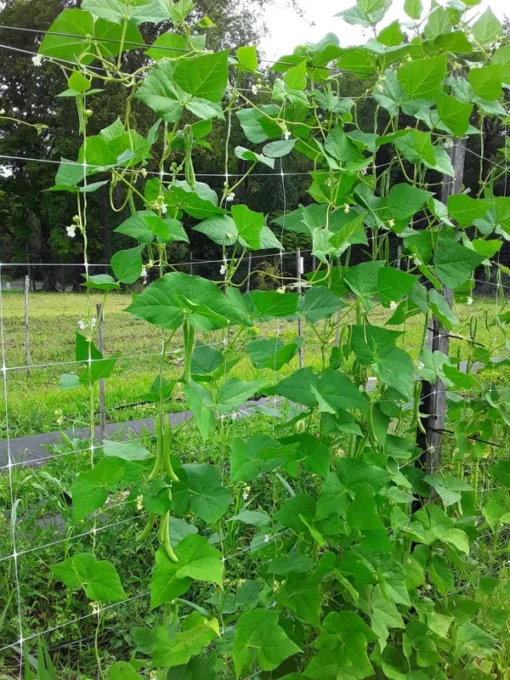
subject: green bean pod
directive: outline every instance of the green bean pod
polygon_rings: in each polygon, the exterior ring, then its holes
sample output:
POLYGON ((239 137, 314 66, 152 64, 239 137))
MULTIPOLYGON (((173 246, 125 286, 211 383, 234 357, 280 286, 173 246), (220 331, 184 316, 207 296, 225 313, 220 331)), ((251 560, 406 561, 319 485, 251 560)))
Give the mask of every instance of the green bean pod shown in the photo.
POLYGON ((154 522, 155 517, 154 513, 150 513, 146 525, 142 531, 136 536, 135 541, 140 542, 144 541, 150 534, 152 530, 154 522))
POLYGON ((178 482, 179 480, 173 469, 171 461, 171 448, 170 444, 171 436, 171 424, 168 416, 162 416, 163 442, 163 450, 162 454, 163 466, 164 471, 169 475, 172 481, 178 482))
POLYGON ((178 559, 171 545, 170 538, 170 521, 169 510, 163 516, 160 525, 158 535, 161 545, 163 545, 169 559, 175 562, 178 562, 178 559))
POLYGON ((163 432, 162 415, 157 413, 155 420, 156 440, 157 445, 156 454, 156 460, 152 471, 149 477, 149 481, 151 481, 157 477, 160 473, 162 468, 163 450, 163 432))

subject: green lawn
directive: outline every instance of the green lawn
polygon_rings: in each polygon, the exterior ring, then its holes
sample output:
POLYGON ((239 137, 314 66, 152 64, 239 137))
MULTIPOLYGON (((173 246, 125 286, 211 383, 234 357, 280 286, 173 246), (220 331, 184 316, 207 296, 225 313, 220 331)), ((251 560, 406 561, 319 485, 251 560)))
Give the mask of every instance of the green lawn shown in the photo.
MULTIPOLYGON (((78 366, 74 363, 74 342, 79 320, 86 317, 89 303, 86 295, 67 293, 37 293, 29 295, 31 371, 25 369, 24 322, 23 294, 16 291, 3 291, 3 297, 6 364, 8 368, 8 396, 9 434, 13 437, 89 425, 90 406, 86 389, 63 391, 56 387, 61 374, 77 372, 78 366)), ((130 294, 110 294, 105 309, 104 338, 105 356, 120 355, 114 374, 106 381, 106 405, 108 422, 117 422, 150 416, 154 407, 149 404, 123 408, 138 401, 148 391, 152 381, 159 370, 161 341, 160 330, 123 312, 130 302, 130 294)), ((456 331, 457 335, 468 337, 470 322, 477 321, 476 341, 489 346, 496 355, 505 353, 502 335, 485 321, 493 318, 496 310, 494 300, 481 298, 472 306, 456 305, 455 311, 462 323, 456 331)), ((276 322, 261 324, 259 328, 245 333, 239 344, 240 351, 245 341, 258 332, 264 337, 279 333, 287 340, 297 335, 297 322, 281 321, 279 332, 276 322)), ((423 318, 419 316, 409 319, 405 327, 406 333, 400 344, 416 358, 421 343, 423 318)), ((176 335, 164 368, 165 377, 178 377, 181 371, 182 341, 176 335)), ((320 365, 320 359, 316 337, 306 328, 305 364, 320 365)), ((246 379, 255 377, 256 372, 245 354, 231 374, 246 379)), ((383 324, 392 313, 379 306, 369 314, 372 323, 383 324)), ((224 338, 223 331, 202 335, 201 341, 220 344, 224 338)), ((463 359, 470 346, 463 340, 452 340, 452 352, 460 351, 463 359)), ((177 410, 184 408, 182 396, 177 389, 171 408, 177 410)), ((92 292, 90 302, 93 310, 102 297, 92 292)), ((269 382, 273 379, 271 370, 265 372, 269 382)), ((4 416, 5 408, 0 409, 0 425, 4 416)), ((295 357, 292 370, 298 365, 295 357)), ((354 321, 349 315, 345 322, 354 321)), ((404 331, 404 326, 393 328, 404 331)), ((280 374, 285 375, 285 367, 280 374)))

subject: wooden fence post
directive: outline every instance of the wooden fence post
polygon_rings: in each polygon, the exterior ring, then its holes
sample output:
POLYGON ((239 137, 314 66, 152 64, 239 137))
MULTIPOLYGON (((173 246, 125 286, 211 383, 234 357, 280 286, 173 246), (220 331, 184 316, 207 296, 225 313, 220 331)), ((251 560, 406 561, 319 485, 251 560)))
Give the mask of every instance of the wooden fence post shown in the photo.
POLYGON ((25 360, 27 369, 27 373, 30 374, 31 357, 30 348, 29 323, 29 298, 30 282, 30 278, 27 274, 24 278, 24 319, 25 341, 25 360))
MULTIPOLYGON (((424 414, 421 420, 424 431, 418 430, 418 445, 423 451, 419 461, 421 469, 428 475, 437 472, 441 465, 441 447, 447 407, 446 400, 446 389, 444 383, 439 379, 433 384, 423 380, 422 385, 422 404, 420 411, 424 414)), ((451 195, 459 193, 462 189, 466 148, 465 139, 455 140, 450 153, 455 177, 443 176, 443 183, 441 199, 444 204, 448 204, 448 199, 451 195)), ((427 343, 429 349, 433 352, 441 351, 448 356, 449 348, 449 339, 448 330, 444 329, 437 318, 433 317, 429 323, 427 343)), ((453 300, 453 291, 444 285, 442 294, 450 307, 453 300)))
MULTIPOLYGON (((104 379, 99 379, 99 404, 100 426, 100 440, 102 444, 105 437, 106 422, 105 401, 105 386, 104 379)), ((97 324, 98 334, 98 349, 102 354, 104 351, 103 324, 104 316, 101 302, 96 304, 96 305, 97 324)))

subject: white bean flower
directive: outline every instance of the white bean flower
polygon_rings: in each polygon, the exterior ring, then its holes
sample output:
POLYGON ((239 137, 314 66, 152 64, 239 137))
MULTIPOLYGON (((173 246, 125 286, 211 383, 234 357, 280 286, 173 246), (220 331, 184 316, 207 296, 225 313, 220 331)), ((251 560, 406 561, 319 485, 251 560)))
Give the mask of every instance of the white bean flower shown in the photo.
POLYGON ((289 140, 291 136, 291 134, 289 130, 285 130, 283 134, 285 140, 289 140))
POLYGON ((146 282, 148 275, 148 273, 146 267, 143 267, 141 272, 140 277, 141 278, 144 280, 144 284, 146 282))
POLYGON ((422 262, 418 257, 416 257, 413 259, 414 265, 418 267, 422 266, 423 263, 422 262))
POLYGON ((473 304, 474 300, 472 297, 469 297, 467 300, 467 305, 470 306, 473 304))
POLYGON ((220 275, 224 276, 226 274, 227 270, 225 264, 222 264, 220 268, 220 275))
POLYGON ((229 192, 226 197, 226 201, 229 202, 233 202, 235 198, 235 193, 233 192, 229 192))
POLYGON ((76 227, 74 226, 67 226, 66 229, 67 234, 70 238, 74 238, 76 234, 76 227))
POLYGON ((423 370, 425 368, 425 364, 421 361, 418 361, 416 365, 418 369, 419 370, 423 370))
POLYGON ((32 62, 34 66, 39 67, 41 66, 43 61, 43 57, 41 55, 37 55, 32 57, 32 62))
POLYGON ((395 226, 395 221, 394 219, 390 219, 388 222, 388 225, 390 229, 394 228, 395 226))
POLYGON ((256 84, 253 84, 251 87, 251 91, 254 96, 256 96, 258 93, 258 88, 256 84))
POLYGON ((345 203, 344 208, 344 212, 345 214, 349 214, 350 210, 350 205, 347 203, 345 203))
POLYGON ((80 319, 81 320, 78 320, 77 324, 81 331, 82 330, 86 330, 87 326, 86 322, 84 320, 80 319))
POLYGON ((396 310, 398 306, 396 301, 391 301, 390 304, 390 310, 394 311, 396 310))

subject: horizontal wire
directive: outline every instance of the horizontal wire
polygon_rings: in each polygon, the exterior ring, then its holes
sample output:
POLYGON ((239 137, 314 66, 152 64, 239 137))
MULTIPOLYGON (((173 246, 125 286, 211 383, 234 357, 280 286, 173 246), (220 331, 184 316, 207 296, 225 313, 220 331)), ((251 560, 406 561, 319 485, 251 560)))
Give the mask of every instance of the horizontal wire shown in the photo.
MULTIPOLYGON (((25 460, 7 464, 0 467, 0 471, 15 467, 24 466, 30 467, 48 460, 54 460, 71 455, 83 453, 88 453, 92 450, 103 448, 103 444, 93 445, 80 449, 74 450, 35 459, 25 460)), ((133 437, 129 437, 128 439, 122 440, 118 443, 123 443, 140 442, 149 439, 154 439, 157 435, 148 433, 133 437)), ((256 409, 262 404, 258 404, 248 405, 241 408, 236 412, 242 415, 256 409)), ((228 419, 233 417, 233 413, 226 415, 221 415, 218 419, 228 419)), ((169 412, 170 415, 175 414, 175 415, 184 413, 187 411, 176 411, 174 412, 169 412)), ((110 424, 120 426, 126 425, 125 421, 110 424)), ((128 426, 130 421, 127 422, 128 426)))
MULTIPOLYGON (((97 614, 92 612, 85 615, 51 628, 35 633, 13 643, 0 647, 0 653, 8 649, 13 648, 23 643, 69 626, 92 617, 97 617, 97 614)), ((146 591, 136 595, 120 602, 109 605, 101 606, 101 611, 105 611, 116 608, 129 603, 133 601, 147 596, 151 591, 146 591)))
MULTIPOLYGON (((245 173, 233 173, 229 172, 213 173, 195 173, 195 177, 206 177, 225 178, 226 174, 229 177, 260 177, 309 177, 311 173, 318 174, 322 173, 329 176, 331 170, 324 168, 317 169, 304 172, 253 172, 248 175, 245 173)), ((92 168, 105 172, 116 169, 121 169, 126 170, 125 166, 119 165, 108 166, 102 165, 83 163, 66 159, 59 160, 55 159, 28 157, 24 157, 2 154, 0 154, 0 158, 13 161, 36 162, 58 165, 78 166, 82 168, 92 168)), ((174 173, 168 172, 145 171, 147 175, 162 177, 169 176, 174 177, 174 173)), ((391 161, 372 166, 372 168, 379 169, 387 167, 393 162, 391 161)), ((185 173, 180 172, 177 176, 185 177, 185 173)), ((140 172, 136 168, 135 172, 140 172)))
MULTIPOLYGON (((0 154, 0 158, 7 160, 30 162, 37 162, 51 164, 77 166, 85 168, 94 168, 106 172, 115 169, 127 169, 121 165, 115 166, 109 166, 84 163, 80 163, 76 161, 50 159, 29 157, 23 157, 10 155, 0 154)), ((284 176, 296 176, 309 177, 311 172, 315 173, 320 172, 329 175, 329 170, 323 169, 311 170, 307 172, 292 172, 284 173, 284 176)), ((256 173, 252 172, 246 177, 281 177, 281 172, 270 172, 256 173)), ((195 173, 195 177, 208 177, 225 178, 225 172, 220 173, 195 173)), ((146 171, 146 175, 159 176, 175 176, 172 172, 166 172, 146 171)), ((244 177, 246 173, 234 173, 228 172, 228 177, 244 177)), ((376 168, 385 167, 391 163, 386 163, 376 166, 376 168)), ((178 173, 178 176, 185 176, 185 173, 178 173)))
MULTIPOLYGON (((80 267, 85 268, 84 263, 65 263, 15 262, 8 263, 0 263, 0 267, 38 267, 42 266, 61 267, 80 267)), ((168 263, 168 267, 189 266, 199 266, 207 264, 217 264, 231 261, 233 259, 228 257, 224 259, 204 260, 191 260, 175 263, 168 263)), ((300 249, 299 251, 285 251, 281 253, 282 257, 287 257, 292 255, 313 253, 311 250, 304 250, 300 249)), ((252 255, 250 259, 264 259, 270 257, 280 257, 280 252, 276 253, 267 253, 256 255, 252 255)), ((112 265, 105 263, 97 263, 99 264, 88 263, 87 266, 90 269, 104 267, 110 268, 112 265)))
MULTIPOLYGON (((0 557, 0 563, 10 559, 16 559, 27 554, 40 551, 70 541, 76 540, 99 533, 106 530, 147 516, 149 513, 147 512, 133 518, 128 518, 109 524, 96 527, 86 532, 72 536, 67 536, 64 538, 53 541, 46 544, 29 548, 7 556, 0 557)), ((96 515, 96 519, 101 516, 100 514, 96 515)))
MULTIPOLYGON (((45 635, 78 622, 98 615, 91 612, 91 613, 51 628, 33 634, 27 637, 23 637, 23 641, 18 641, 2 647, 0 647, 0 653, 23 642, 45 635)), ((259 544, 251 545, 240 551, 234 553, 222 558, 222 562, 224 563, 246 552, 252 551, 262 545, 271 545, 277 538, 283 534, 288 533, 292 529, 286 529, 274 535, 270 535, 269 540, 263 539, 259 544)), ((127 599, 121 602, 110 605, 100 607, 100 612, 121 606, 139 598, 144 597, 150 594, 150 590, 127 599)), ((93 530, 79 536, 57 542, 58 543, 93 534, 93 530)), ((105 528, 109 528, 116 525, 113 524, 106 527, 100 527, 95 530, 96 533, 105 528)), ((20 555, 33 551, 33 549, 17 553, 16 559, 20 555)), ((133 518, 129 518, 116 524, 120 524, 134 519, 133 518)), ((1 558, 0 562, 6 559, 14 557, 10 556, 7 558, 1 558)))
MULTIPOLYGON (((137 42, 126 40, 122 41, 114 39, 102 38, 90 38, 89 42, 102 42, 127 45, 133 45, 139 48, 145 48, 159 50, 179 52, 189 55, 190 51, 184 48, 173 47, 169 48, 161 45, 153 45, 142 42, 137 42)), ((0 30, 9 30, 37 34, 76 38, 82 41, 87 41, 86 36, 82 35, 64 32, 47 31, 43 29, 38 29, 4 25, 0 25, 0 30)), ((297 64, 293 62, 284 62, 280 60, 272 60, 264 58, 258 58, 259 62, 292 66, 297 64)), ((327 67, 311 66, 311 68, 332 71, 337 71, 339 70, 327 67)), ((53 59, 53 57, 46 57, 46 55, 39 55, 48 59, 53 59)), ((157 23, 164 23, 163 21, 157 23)), ((75 64, 77 62, 70 62, 75 64)))

